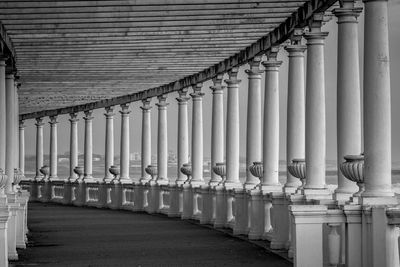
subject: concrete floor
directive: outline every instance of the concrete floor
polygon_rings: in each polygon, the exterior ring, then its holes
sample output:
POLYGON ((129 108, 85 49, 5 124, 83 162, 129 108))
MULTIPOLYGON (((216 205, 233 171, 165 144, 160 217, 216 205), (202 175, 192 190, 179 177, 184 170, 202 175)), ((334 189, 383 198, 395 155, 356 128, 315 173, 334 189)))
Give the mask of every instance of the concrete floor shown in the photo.
POLYGON ((160 215, 150 215, 143 213, 134 213, 127 211, 117 211, 56 205, 57 204, 29 203, 29 209, 28 222, 30 231, 28 249, 19 251, 19 261, 15 262, 10 266, 175 266, 267 266, 280 267, 293 266, 289 262, 255 245, 220 232, 178 219, 173 219, 160 215))

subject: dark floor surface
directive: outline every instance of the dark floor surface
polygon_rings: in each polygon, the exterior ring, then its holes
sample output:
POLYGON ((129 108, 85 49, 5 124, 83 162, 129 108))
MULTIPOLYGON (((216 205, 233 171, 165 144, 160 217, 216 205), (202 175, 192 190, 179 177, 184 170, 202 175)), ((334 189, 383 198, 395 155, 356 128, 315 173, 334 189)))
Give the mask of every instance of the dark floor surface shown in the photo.
POLYGON ((127 211, 116 211, 103 209, 87 208, 38 203, 29 203, 28 223, 30 231, 28 237, 29 241, 27 249, 18 251, 20 261, 14 262, 11 266, 135 266, 259 266, 284 267, 293 266, 289 262, 255 245, 220 232, 178 219, 173 219, 160 215, 150 215, 143 213, 134 213, 127 211))

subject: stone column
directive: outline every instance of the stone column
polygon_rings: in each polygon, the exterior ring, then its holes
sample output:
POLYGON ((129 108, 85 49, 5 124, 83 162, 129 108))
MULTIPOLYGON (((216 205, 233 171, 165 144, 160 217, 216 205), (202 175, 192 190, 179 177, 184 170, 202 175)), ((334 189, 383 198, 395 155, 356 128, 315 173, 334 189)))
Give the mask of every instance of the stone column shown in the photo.
POLYGON ((187 105, 190 98, 186 96, 188 89, 183 89, 178 92, 180 97, 176 98, 178 102, 178 138, 177 142, 178 146, 178 163, 177 170, 178 176, 175 184, 182 184, 187 178, 180 170, 183 164, 188 163, 189 159, 188 158, 189 149, 188 126, 188 116, 187 105))
POLYGON ((362 8, 354 8, 354 0, 348 1, 343 1, 341 8, 334 9, 334 13, 338 20, 338 53, 337 76, 337 151, 338 175, 338 186, 334 193, 337 200, 347 200, 353 193, 357 192, 358 188, 355 183, 345 178, 340 170, 340 165, 344 160, 344 156, 358 154, 362 153, 361 144, 361 116, 360 93, 359 57, 358 44, 358 23, 357 18, 362 11, 362 8))
POLYGON ((151 164, 151 108, 150 103, 151 99, 146 99, 142 101, 143 105, 144 106, 140 107, 142 110, 142 131, 141 154, 141 177, 140 182, 145 183, 151 179, 150 175, 146 173, 145 168, 149 165, 151 164))
POLYGON ((50 155, 50 173, 49 178, 52 179, 57 179, 57 158, 58 154, 57 147, 57 125, 58 121, 57 120, 57 116, 50 116, 50 122, 49 120, 50 128, 50 155))
POLYGON ((106 119, 106 124, 105 122, 106 127, 105 138, 105 163, 104 161, 105 169, 105 176, 103 180, 104 182, 108 182, 112 180, 113 178, 112 174, 109 172, 109 168, 114 164, 114 133, 113 118, 115 114, 114 113, 114 107, 107 107, 106 106, 104 115, 106 119))
POLYGON ((41 179, 42 176, 40 172, 40 169, 43 165, 43 124, 44 126, 43 119, 41 118, 36 118, 36 124, 35 124, 37 129, 36 136, 36 171, 35 180, 37 180, 41 179))
POLYGON ((6 67, 6 58, 2 57, 0 59, 0 146, 4 149, 2 149, 0 149, 0 166, 4 171, 5 169, 5 158, 6 148, 5 150, 6 144, 6 81, 6 71, 5 73, 6 67))
MULTIPOLYGON (((212 91, 213 96, 212 109, 212 122, 211 145, 211 166, 214 167, 218 163, 224 161, 224 113, 223 109, 224 107, 223 90, 225 87, 221 85, 223 77, 223 75, 217 75, 213 80, 214 85, 210 87, 212 91)), ((209 182, 210 186, 215 186, 220 182, 221 178, 211 169, 211 178, 209 182)))
POLYGON ((93 152, 92 135, 92 122, 94 117, 92 115, 93 110, 89 110, 84 112, 86 117, 82 118, 85 120, 85 128, 84 149, 84 179, 88 179, 92 178, 92 156, 93 152))
POLYGON ((240 143, 239 136, 239 84, 241 81, 237 79, 238 68, 235 67, 227 73, 229 74, 229 79, 224 81, 227 83, 228 98, 227 103, 227 115, 226 138, 226 181, 224 185, 227 188, 235 188, 242 186, 239 180, 239 147, 240 143))
POLYGON ((121 115, 121 138, 120 145, 121 143, 120 152, 120 180, 130 180, 129 173, 129 157, 130 149, 129 122, 129 116, 130 112, 129 108, 129 104, 122 104, 120 113, 121 115))
MULTIPOLYGON (((287 106, 287 139, 286 156, 287 164, 291 163, 292 159, 305 158, 305 93, 304 82, 305 78, 304 67, 304 52, 307 46, 301 45, 302 31, 301 29, 300 31, 292 37, 292 43, 285 48, 289 55, 288 85, 287 106)), ((301 184, 299 179, 291 175, 289 171, 287 171, 287 180, 284 187, 284 191, 288 193, 294 193, 301 184)))
POLYGON ((14 90, 15 92, 14 81, 14 74, 7 74, 6 77, 6 155, 5 162, 6 160, 5 172, 8 177, 6 185, 6 192, 11 194, 12 190, 12 185, 14 178, 14 172, 15 164, 14 160, 15 144, 15 134, 14 130, 15 124, 14 119, 15 121, 15 106, 14 108, 15 100, 14 102, 15 95, 14 90))
POLYGON ((390 197, 394 195, 391 186, 391 112, 390 89, 390 71, 389 52, 388 29, 388 1, 382 1, 366 0, 364 3, 365 12, 364 41, 364 93, 363 97, 364 109, 364 142, 365 164, 365 189, 363 203, 371 202, 375 198, 390 197))
POLYGON ((246 157, 246 181, 244 185, 245 189, 252 189, 260 182, 258 178, 252 175, 249 169, 249 166, 253 165, 253 162, 258 162, 262 160, 262 151, 261 147, 262 141, 262 129, 261 92, 261 76, 262 72, 259 67, 260 67, 261 56, 258 56, 249 61, 250 69, 244 71, 248 74, 248 92, 247 115, 246 157))
POLYGON ((19 76, 15 76, 14 89, 15 87, 14 94, 14 140, 15 144, 14 149, 14 164, 15 168, 19 168, 19 103, 18 88, 19 90, 21 84, 16 80, 20 77, 19 76))
POLYGON ((68 180, 76 180, 77 176, 74 172, 74 168, 79 165, 78 164, 78 130, 77 125, 79 120, 77 117, 77 113, 70 113, 70 120, 69 118, 70 124, 70 175, 68 180))
POLYGON ((166 102, 167 97, 165 95, 158 96, 159 103, 155 104, 158 106, 158 128, 157 151, 157 159, 158 173, 157 184, 168 184, 168 140, 167 135, 168 137, 167 126, 167 106, 170 104, 166 102))
POLYGON ((192 155, 191 162, 192 160, 192 178, 189 184, 195 185, 204 184, 203 175, 203 128, 202 105, 202 98, 205 94, 201 92, 202 85, 203 84, 199 83, 193 86, 193 92, 191 95, 193 101, 192 118, 192 147, 191 151, 192 155))
POLYGON ((25 166, 25 141, 24 128, 25 130, 24 120, 20 120, 19 123, 19 169, 21 170, 22 174, 24 174, 25 166))
POLYGON ((327 195, 328 191, 325 184, 325 179, 326 143, 325 89, 324 62, 324 40, 328 34, 327 32, 321 32, 321 27, 323 19, 323 14, 315 14, 311 23, 310 32, 305 34, 307 42, 307 65, 306 88, 306 146, 305 150, 306 156, 306 169, 307 175, 304 193, 312 195, 319 194, 327 195))
POLYGON ((277 61, 277 55, 280 47, 272 47, 270 51, 267 52, 268 60, 263 62, 262 63, 265 69, 265 89, 264 112, 264 122, 263 145, 263 161, 264 175, 261 184, 261 189, 264 191, 281 191, 281 186, 278 179, 279 169, 279 68, 282 63, 281 61, 277 61))

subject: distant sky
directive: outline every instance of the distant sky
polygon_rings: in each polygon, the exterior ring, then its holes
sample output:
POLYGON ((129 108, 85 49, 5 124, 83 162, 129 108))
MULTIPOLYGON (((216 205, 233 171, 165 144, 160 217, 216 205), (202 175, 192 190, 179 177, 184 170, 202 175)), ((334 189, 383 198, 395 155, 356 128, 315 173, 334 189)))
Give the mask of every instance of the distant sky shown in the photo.
MULTIPOLYGON (((400 161, 400 107, 398 103, 400 99, 400 6, 400 0, 389 1, 389 20, 391 75, 392 109, 392 153, 393 161, 400 161)), ((336 91, 337 45, 337 29, 336 18, 331 19, 322 29, 329 32, 325 47, 326 106, 327 122, 327 159, 336 160, 336 91)), ((278 59, 283 61, 280 72, 280 159, 286 159, 286 113, 288 64, 286 51, 281 49, 278 59)), ((247 88, 248 79, 244 71, 249 66, 245 65, 240 68, 239 77, 242 81, 240 85, 240 154, 245 156, 246 134, 247 88)), ((202 91, 206 93, 203 100, 204 146, 204 155, 209 156, 211 152, 211 111, 212 95, 209 87, 213 84, 209 81, 205 83, 202 91)), ((131 139, 130 146, 130 152, 140 151, 141 129, 141 102, 131 103, 130 130, 131 139)), ((177 143, 177 103, 175 99, 178 93, 171 93, 168 97, 168 140, 169 150, 176 151, 177 143)), ((94 143, 94 153, 104 154, 105 125, 104 109, 94 111, 95 118, 93 123, 94 143)), ((69 115, 63 115, 59 117, 58 132, 58 143, 59 155, 69 150, 69 115)), ((25 136, 26 140, 26 155, 35 154, 35 139, 36 131, 33 120, 26 122, 25 136)), ((152 124, 152 153, 156 154, 157 128, 157 114, 156 99, 152 100, 153 107, 151 116, 152 124)), ((120 120, 119 107, 116 107, 114 124, 115 148, 115 155, 119 154, 120 146, 120 120)), ((362 76, 363 56, 363 14, 359 19, 359 40, 361 76, 362 76)), ((83 152, 84 121, 80 119, 79 124, 79 151, 83 152)), ((49 127, 47 122, 44 131, 44 145, 45 153, 49 152, 49 127)), ((191 126, 191 103, 189 103, 189 122, 191 126)), ((226 89, 225 91, 225 110, 226 114, 226 89)), ((83 114, 81 112, 78 117, 82 118, 83 114)), ((49 118, 45 118, 46 123, 49 118)))

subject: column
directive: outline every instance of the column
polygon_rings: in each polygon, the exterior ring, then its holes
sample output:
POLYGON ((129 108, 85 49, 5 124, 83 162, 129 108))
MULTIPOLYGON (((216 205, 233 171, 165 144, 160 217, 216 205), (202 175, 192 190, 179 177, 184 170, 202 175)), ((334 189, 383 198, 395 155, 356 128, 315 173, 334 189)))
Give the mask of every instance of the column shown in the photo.
POLYGON ((283 62, 277 60, 277 55, 279 51, 279 47, 273 47, 267 53, 268 60, 263 62, 262 63, 265 69, 265 89, 264 112, 264 122, 263 145, 263 162, 264 174, 261 183, 261 189, 267 191, 281 191, 281 186, 278 179, 279 177, 279 68, 283 62))
POLYGON ((6 148, 5 150, 6 144, 6 81, 6 71, 5 73, 6 65, 6 58, 2 57, 0 59, 0 146, 4 149, 2 149, 0 149, 0 166, 4 171, 5 169, 5 158, 6 148))
POLYGON ((228 72, 229 75, 229 79, 224 81, 227 83, 228 100, 227 101, 227 115, 226 138, 226 178, 225 187, 230 188, 240 187, 242 186, 239 180, 239 114, 239 84, 241 81, 237 79, 238 68, 235 67, 228 72))
POLYGON ((204 184, 203 175, 203 128, 202 105, 202 98, 205 94, 201 92, 202 85, 203 84, 199 83, 193 86, 193 93, 189 95, 191 95, 193 103, 192 116, 192 147, 191 151, 192 155, 192 178, 190 184, 195 185, 204 184))
POLYGON ((19 79, 19 76, 15 76, 14 89, 15 87, 14 94, 14 136, 15 134, 14 140, 15 144, 14 149, 14 164, 15 168, 19 168, 19 119, 19 98, 18 91, 20 87, 21 83, 17 82, 17 79, 19 79))
POLYGON ((77 117, 77 113, 70 113, 70 120, 69 118, 70 124, 70 175, 68 180, 76 180, 77 176, 74 172, 74 168, 79 165, 78 164, 78 130, 77 125, 79 120, 77 117))
POLYGON ((305 194, 319 193, 327 193, 325 182, 326 140, 325 101, 325 88, 324 65, 324 40, 328 34, 327 32, 321 32, 321 26, 323 18, 323 14, 314 14, 310 28, 310 32, 305 34, 307 42, 307 65, 306 88, 306 146, 305 150, 306 156, 306 169, 307 175, 305 189, 305 194))
MULTIPOLYGON (((211 167, 213 167, 218 163, 224 161, 224 109, 223 111, 224 106, 223 91, 225 87, 222 84, 223 75, 221 74, 216 76, 213 80, 214 85, 210 87, 212 91, 213 96, 212 105, 212 114, 211 153, 211 167)), ((209 182, 210 185, 213 186, 217 185, 222 179, 211 169, 211 178, 209 182)))
POLYGON ((93 110, 89 110, 84 112, 86 117, 82 118, 85 120, 85 127, 84 148, 84 179, 88 179, 92 178, 92 155, 93 151, 92 138, 92 122, 94 117, 92 115, 93 110))
MULTIPOLYGON (((307 47, 301 44, 302 34, 302 30, 297 30, 298 32, 294 34, 291 39, 291 44, 285 47, 285 49, 289 54, 288 86, 287 105, 287 136, 286 159, 288 165, 294 159, 305 159, 305 89, 304 84, 305 80, 304 65, 304 53, 307 47)), ((289 171, 287 171, 287 180, 284 187, 284 191, 290 193, 294 193, 295 191, 301 184, 299 179, 291 175, 289 171)))
POLYGON ((390 197, 394 195, 391 189, 391 123, 390 78, 389 43, 388 38, 388 1, 378 1, 368 0, 364 2, 365 13, 364 40, 364 93, 363 97, 364 109, 364 128, 365 178, 365 189, 363 203, 368 200, 364 198, 371 198, 390 197))
POLYGON ((337 76, 337 142, 338 186, 335 191, 336 199, 340 199, 345 200, 358 190, 357 185, 344 177, 340 170, 340 165, 344 160, 344 156, 358 154, 362 153, 361 144, 361 116, 360 93, 359 56, 358 45, 358 23, 357 19, 363 8, 354 8, 354 0, 348 1, 343 1, 341 8, 334 9, 334 13, 338 20, 338 53, 337 76))
POLYGON ((57 120, 57 116, 50 116, 50 123, 49 121, 50 127, 50 174, 49 178, 52 179, 57 179, 57 153, 58 155, 57 148, 57 125, 58 121, 57 120))
POLYGON ((14 172, 15 164, 14 160, 15 144, 15 135, 14 131, 15 109, 14 104, 15 104, 14 100, 15 96, 14 91, 15 91, 14 82, 14 74, 7 74, 6 77, 6 156, 5 160, 6 160, 5 172, 8 177, 6 185, 6 193, 12 193, 12 185, 14 178, 14 172))
POLYGON ((19 123, 19 169, 20 169, 22 174, 24 175, 25 165, 25 138, 24 131, 25 129, 24 120, 20 120, 19 123))
POLYGON ((177 170, 178 176, 175 184, 182 184, 187 178, 180 170, 183 164, 188 163, 189 159, 188 158, 189 149, 188 126, 188 116, 187 105, 190 98, 186 96, 188 89, 182 89, 178 91, 179 97, 175 99, 178 101, 178 138, 177 142, 178 158, 177 170))
POLYGON ((151 109, 152 107, 150 105, 151 99, 150 98, 142 100, 143 106, 139 107, 142 109, 142 131, 141 154, 141 177, 140 182, 145 183, 151 179, 150 175, 146 173, 145 168, 149 165, 151 164, 151 109))
POLYGON ((109 172, 109 168, 114 164, 114 129, 113 122, 114 112, 114 107, 107 107, 106 106, 104 115, 106 119, 106 124, 105 122, 106 127, 105 134, 105 163, 104 161, 105 169, 105 176, 103 180, 104 182, 108 182, 112 180, 113 178, 112 174, 109 172))
POLYGON ((41 118, 36 118, 36 123, 35 123, 37 131, 36 132, 36 171, 35 180, 37 180, 41 179, 42 174, 41 176, 40 170, 43 165, 43 124, 44 126, 43 119, 41 118))
POLYGON ((252 189, 260 182, 258 178, 252 175, 249 168, 255 162, 261 161, 262 157, 262 152, 261 148, 262 140, 262 122, 261 99, 261 76, 260 65, 261 57, 258 56, 249 61, 250 69, 245 70, 248 76, 248 92, 247 115, 246 157, 246 181, 244 185, 246 189, 252 189))
POLYGON ((167 174, 168 164, 168 149, 167 126, 167 106, 170 104, 166 102, 167 97, 165 95, 158 96, 159 103, 155 104, 158 106, 158 128, 157 151, 157 159, 158 173, 157 184, 168 184, 168 178, 167 174))
POLYGON ((129 175, 129 164, 130 142, 129 137, 130 139, 129 132, 129 116, 130 112, 129 108, 129 104, 122 104, 120 113, 121 115, 121 138, 120 145, 121 143, 120 152, 120 180, 130 180, 129 175))

